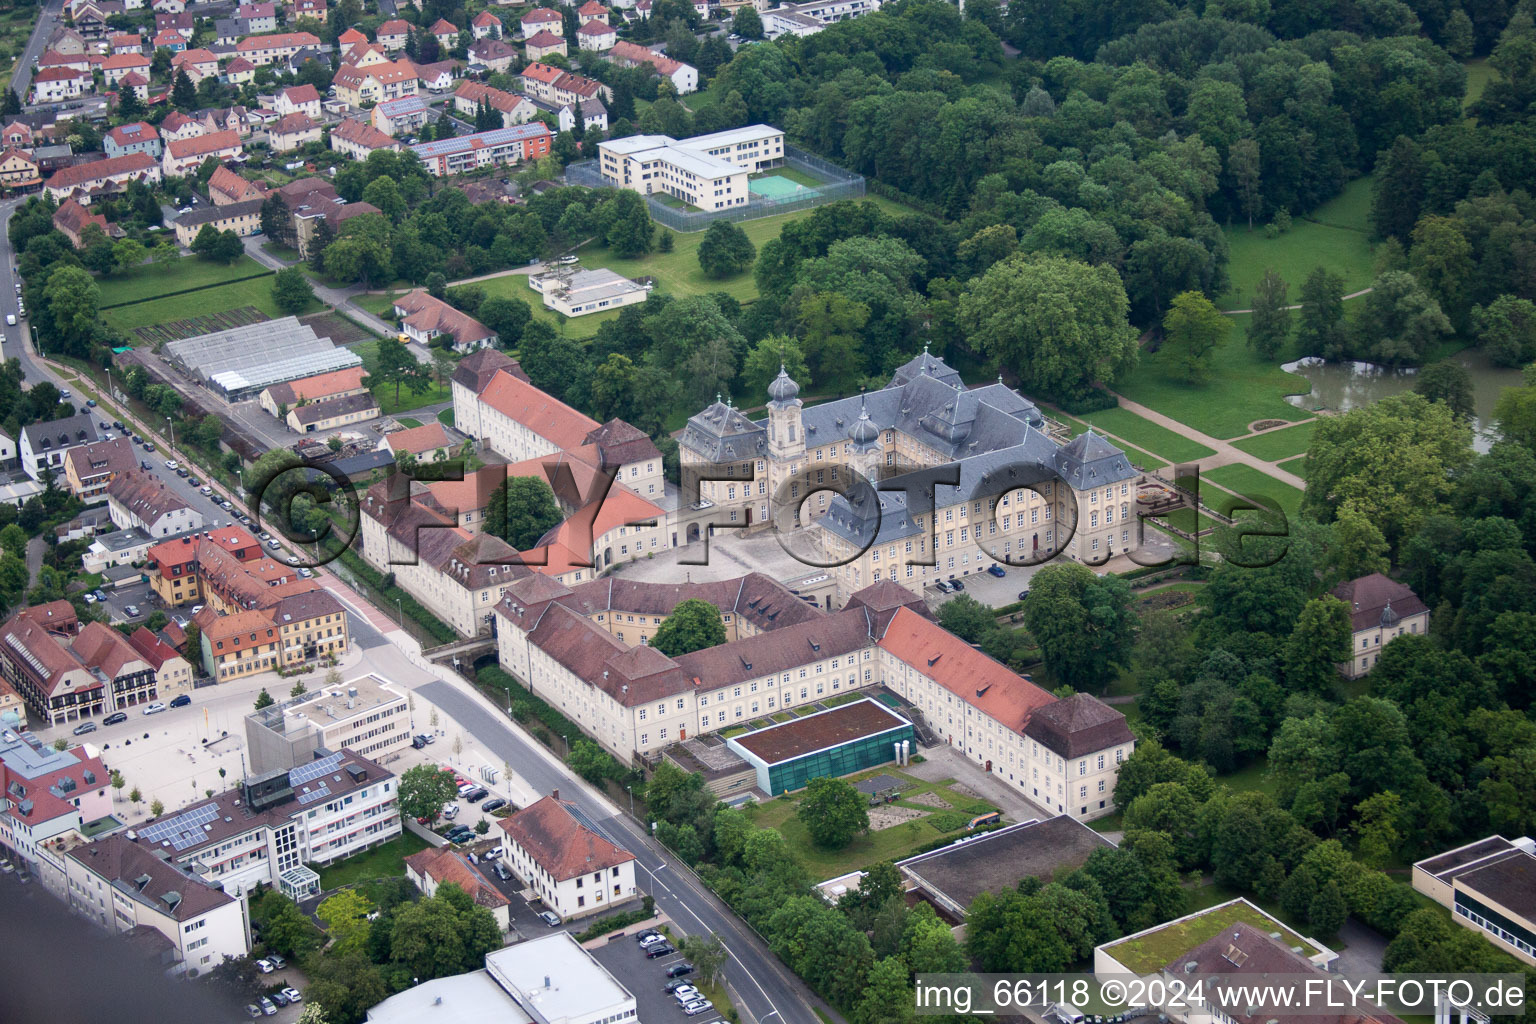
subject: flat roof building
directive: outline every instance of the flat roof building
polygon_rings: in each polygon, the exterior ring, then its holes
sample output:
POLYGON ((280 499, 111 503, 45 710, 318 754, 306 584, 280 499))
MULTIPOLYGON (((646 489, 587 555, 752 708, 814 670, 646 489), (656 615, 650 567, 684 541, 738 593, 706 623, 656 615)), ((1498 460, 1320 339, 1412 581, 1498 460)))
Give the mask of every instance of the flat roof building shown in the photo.
POLYGON ((244 721, 252 772, 262 773, 291 768, 311 761, 317 748, 336 750, 346 748, 381 763, 409 745, 411 737, 408 698, 387 681, 371 673, 335 686, 323 687, 252 713, 244 721))
POLYGON ((1526 836, 1512 840, 1495 835, 1415 863, 1411 872, 1413 888, 1451 910, 1460 925, 1480 933, 1494 945, 1529 964, 1536 964, 1536 842, 1526 836))
POLYGON ((650 293, 650 286, 641 284, 606 268, 588 270, 576 268, 557 268, 546 273, 529 277, 529 286, 542 294, 544 306, 568 317, 572 317, 616 309, 645 301, 650 293))
POLYGON ((784 132, 767 125, 755 125, 681 140, 662 135, 635 135, 599 143, 599 170, 607 183, 648 195, 659 192, 672 195, 701 210, 713 211, 749 203, 748 175, 784 164, 784 132))
POLYGON ((636 1018, 635 997, 566 931, 560 931, 487 954, 486 969, 511 996, 520 1008, 537 1024, 598 1024, 605 1021, 619 1024, 636 1018))
POLYGON ((839 777, 902 758, 898 747, 916 742, 911 723, 872 699, 864 699, 727 739, 726 745, 756 769, 758 789, 773 796, 805 787, 811 779, 826 776, 839 777))
POLYGON ((289 316, 166 343, 162 355, 194 378, 205 381, 231 400, 253 396, 272 385, 361 365, 362 360, 354 351, 334 345, 329 338, 317 336, 312 327, 289 316))

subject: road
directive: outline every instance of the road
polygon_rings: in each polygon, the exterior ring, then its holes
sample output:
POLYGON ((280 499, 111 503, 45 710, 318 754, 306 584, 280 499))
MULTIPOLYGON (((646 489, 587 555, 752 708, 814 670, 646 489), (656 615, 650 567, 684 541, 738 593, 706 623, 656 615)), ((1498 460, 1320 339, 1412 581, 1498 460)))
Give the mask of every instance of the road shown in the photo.
POLYGON ((599 832, 635 855, 657 905, 685 931, 695 934, 718 933, 733 961, 726 974, 742 1003, 757 1023, 819 1024, 808 1002, 809 991, 795 978, 744 923, 688 872, 672 866, 671 854, 569 772, 533 742, 508 726, 504 716, 468 689, 437 680, 417 688, 417 692, 444 711, 483 746, 509 765, 540 794, 560 790, 562 799, 574 805, 599 832))
POLYGON ((39 15, 38 21, 25 49, 19 54, 10 85, 24 103, 31 83, 33 61, 40 57, 52 32, 61 19, 64 5, 63 0, 45 0, 39 15))

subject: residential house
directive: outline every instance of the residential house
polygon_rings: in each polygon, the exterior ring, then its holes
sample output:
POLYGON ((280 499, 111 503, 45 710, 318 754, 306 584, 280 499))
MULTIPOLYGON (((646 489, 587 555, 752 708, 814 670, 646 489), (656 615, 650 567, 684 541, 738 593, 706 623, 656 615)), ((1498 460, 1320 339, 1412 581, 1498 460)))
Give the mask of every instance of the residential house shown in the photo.
POLYGON ((337 46, 344 52, 354 46, 368 43, 366 35, 354 27, 348 29, 337 38, 337 46))
POLYGON ((141 625, 126 639, 144 661, 154 668, 157 688, 160 695, 165 696, 178 692, 192 689, 194 679, 191 665, 170 643, 141 625))
POLYGON ((64 54, 82 54, 87 52, 86 42, 83 36, 74 29, 64 25, 59 25, 54 30, 49 39, 46 52, 54 52, 64 54))
POLYGON ((150 70, 150 60, 141 53, 115 54, 106 58, 101 65, 104 78, 109 87, 116 87, 123 77, 131 72, 138 73, 147 77, 150 70))
POLYGON ((153 49, 166 49, 174 55, 183 52, 187 49, 187 37, 172 29, 156 32, 151 41, 153 49))
POLYGON ((185 70, 195 86, 205 78, 218 75, 218 57, 205 48, 196 48, 183 51, 172 56, 172 66, 174 70, 185 70))
POLYGON ((454 49, 457 45, 459 33, 459 29, 445 19, 439 18, 428 30, 428 34, 432 35, 437 41, 442 50, 446 51, 454 49))
POLYGON ((331 592, 317 588, 282 597, 266 608, 242 610, 221 614, 208 605, 192 619, 202 630, 202 666, 209 676, 222 681, 282 668, 291 668, 333 655, 340 657, 348 650, 346 612, 331 592))
POLYGON ((255 78, 256 65, 243 57, 236 57, 225 66, 223 74, 225 80, 229 85, 239 86, 253 82, 255 78))
POLYGON ((393 308, 395 316, 401 319, 402 329, 412 340, 425 344, 439 336, 446 335, 452 338, 454 349, 462 354, 493 345, 496 340, 496 334, 477 320, 418 288, 395 299, 393 308))
POLYGON ((1339 664, 1340 672, 1352 679, 1365 675, 1379 660, 1382 648, 1396 638, 1406 634, 1428 635, 1429 609, 1410 588, 1379 573, 1372 574, 1339 584, 1331 593, 1349 608, 1352 634, 1350 662, 1339 664))
POLYGON ((7 189, 27 189, 34 188, 42 183, 41 172, 38 162, 23 150, 7 147, 0 154, 0 185, 7 189))
POLYGON ((178 15, 186 12, 187 0, 151 0, 151 9, 158 14, 173 14, 178 15))
POLYGON ((164 174, 169 177, 180 176, 197 170, 205 160, 211 157, 222 163, 242 155, 243 145, 237 132, 226 130, 168 142, 161 165, 164 174))
POLYGON ((392 62, 387 61, 361 66, 342 64, 333 79, 337 98, 356 108, 363 108, 388 100, 415 94, 418 87, 418 75, 415 67, 408 59, 392 62))
POLYGON ((458 886, 475 904, 488 910, 503 932, 510 927, 510 900, 482 872, 479 866, 470 863, 465 854, 449 847, 435 848, 430 847, 404 858, 406 876, 426 897, 434 896, 439 885, 450 882, 458 886))
POLYGON ((476 41, 468 49, 470 71, 482 71, 490 73, 504 73, 509 71, 518 56, 516 49, 500 39, 487 37, 476 41))
POLYGON ((205 601, 199 577, 200 553, 210 562, 217 563, 221 571, 227 571, 232 563, 264 562, 262 543, 241 527, 234 525, 194 535, 185 535, 151 546, 146 553, 146 571, 150 573, 151 588, 162 604, 169 608, 205 601))
POLYGON ((113 33, 109 40, 110 53, 117 54, 142 53, 144 47, 143 36, 136 32, 133 33, 113 33))
POLYGON ((528 37, 524 44, 527 58, 534 62, 541 62, 551 55, 568 56, 567 44, 564 36, 547 30, 542 30, 528 37))
POLYGON ((615 44, 609 58, 621 66, 649 65, 657 75, 670 80, 681 96, 698 90, 698 73, 696 68, 634 43, 623 41, 615 44))
POLYGON ((208 197, 215 206, 222 206, 265 198, 265 192, 254 182, 250 181, 224 165, 220 165, 209 179, 208 186, 208 197))
POLYGON ((307 259, 311 243, 319 224, 322 220, 329 226, 333 237, 338 235, 342 224, 356 216, 382 213, 377 207, 365 202, 334 204, 322 204, 309 211, 297 213, 295 219, 298 247, 302 256, 307 259))
POLYGON ((147 846, 131 834, 110 834, 93 842, 65 843, 64 867, 70 908, 111 934, 134 936, 152 935, 167 947, 162 956, 171 962, 168 970, 178 975, 203 974, 228 958, 244 959, 251 950, 251 930, 245 896, 233 896, 161 856, 161 850, 147 846))
POLYGON ((149 80, 146 75, 138 72, 130 72, 122 77, 118 84, 118 97, 120 102, 122 96, 130 92, 142 102, 148 102, 148 94, 149 80))
POLYGON ((595 52, 605 52, 611 49, 617 41, 617 31, 602 21, 592 20, 583 25, 577 32, 579 49, 595 52))
POLYGON ((376 128, 370 122, 354 119, 345 119, 330 129, 330 148, 358 160, 365 160, 371 152, 382 149, 396 151, 402 148, 402 144, 376 128))
POLYGON ((370 391, 359 394, 301 405, 290 410, 285 419, 288 426, 298 433, 325 433, 376 419, 382 414, 376 397, 370 391))
POLYGON ((275 3, 267 2, 241 4, 236 7, 235 16, 246 21, 252 33, 268 33, 275 32, 278 26, 275 3))
POLYGON ((452 88, 458 65, 454 60, 443 60, 430 64, 415 64, 419 87, 435 92, 443 92, 452 88))
POLYGON ((407 452, 419 463, 428 463, 451 458, 461 445, 440 422, 433 421, 417 427, 394 431, 384 434, 378 448, 382 451, 386 450, 397 457, 403 452, 407 452))
POLYGON ((159 129, 162 139, 166 143, 181 139, 187 139, 205 134, 207 129, 201 122, 178 111, 172 111, 162 120, 159 129))
POLYGON ((523 91, 534 97, 556 103, 578 104, 585 99, 600 98, 607 102, 612 102, 612 91, 610 87, 591 79, 543 64, 531 63, 520 75, 523 91))
POLYGON ((123 231, 103 215, 92 213, 72 197, 58 207, 52 219, 55 228, 67 237, 75 248, 80 248, 83 244, 86 228, 93 225, 101 229, 109 239, 123 236, 123 231))
MULTIPOLYGON (((80 720, 109 708, 103 682, 72 652, 67 642, 81 631, 78 619, 70 603, 62 600, 19 610, 0 630, 0 675, 21 696, 32 715, 49 726, 80 720)), ((14 834, 6 836, 7 816, 0 813, 0 840, 15 849, 14 834)), ((84 820, 94 820, 111 810, 107 809, 84 820)))
POLYGON ((398 19, 391 19, 380 24, 375 34, 375 41, 388 52, 396 53, 405 50, 411 27, 408 22, 398 19))
POLYGON ((155 670, 127 641, 123 634, 102 622, 89 622, 83 627, 72 643, 72 653, 93 670, 108 688, 110 705, 119 711, 156 700, 158 693, 155 670))
POLYGON ((608 24, 608 7, 597 0, 587 0, 577 10, 579 25, 584 26, 594 21, 600 22, 604 24, 608 24))
POLYGON ((103 149, 109 158, 122 156, 131 153, 145 153, 157 159, 162 155, 162 147, 159 134, 153 125, 141 121, 114 127, 102 137, 103 149))
POLYGON ((558 790, 494 824, 501 830, 502 862, 515 872, 546 906, 565 921, 582 918, 638 897, 635 874, 636 857, 584 824, 560 799, 558 790))
POLYGON ((372 125, 380 131, 391 136, 407 136, 416 134, 429 120, 435 118, 436 113, 420 95, 411 95, 379 103, 373 108, 370 118, 372 125))
POLYGON ((548 32, 558 35, 563 32, 563 17, 558 11, 547 8, 536 8, 523 15, 520 19, 520 33, 525 40, 541 32, 548 32))
POLYGON ((58 474, 62 472, 64 455, 69 449, 97 442, 101 437, 97 429, 95 419, 87 412, 44 423, 34 423, 22 427, 19 448, 21 469, 36 482, 43 483, 47 473, 58 474))
POLYGON ((34 143, 34 134, 32 128, 25 121, 17 119, 7 124, 0 131, 0 147, 30 150, 34 143))
POLYGON ((108 21, 109 16, 100 8, 108 5, 104 2, 100 4, 88 4, 77 8, 72 20, 75 28, 84 39, 91 40, 100 40, 112 29, 108 21))
MULTIPOLYGON (((263 197, 232 203, 199 206, 188 213, 179 215, 173 224, 178 244, 189 250, 204 227, 211 227, 216 231, 233 231, 242 238, 260 232, 260 213, 265 201, 263 197)), ((304 115, 290 115, 300 117, 304 115)))
POLYGON ((503 166, 521 161, 534 160, 549 153, 554 136, 541 121, 458 137, 417 144, 411 147, 432 175, 441 176, 463 173, 484 166, 503 166))
POLYGON ((269 127, 269 139, 273 152, 278 153, 292 152, 311 142, 319 142, 322 135, 321 126, 308 115, 304 113, 292 113, 284 116, 269 127))
POLYGON ((154 33, 158 46, 158 37, 167 32, 173 32, 181 36, 185 41, 190 42, 195 33, 195 19, 193 15, 184 11, 157 11, 154 16, 154 33))
POLYGON ((53 103, 76 98, 83 95, 92 88, 92 79, 90 73, 66 68, 49 68, 41 71, 33 77, 32 86, 33 102, 37 104, 53 103))
MULTIPOLYGON (((48 847, 61 837, 75 833, 87 822, 95 822, 113 812, 109 773, 98 754, 78 745, 56 750, 34 733, 9 729, 0 733, 0 847, 17 869, 28 871, 56 895, 66 888, 59 879, 49 877, 41 868, 48 847)), ((0 665, 5 655, 0 651, 0 665)))
POLYGON ((556 103, 540 99, 524 97, 525 101, 531 103, 534 108, 552 115, 556 118, 557 131, 571 131, 575 127, 579 113, 585 129, 598 128, 606 132, 608 127, 607 110, 599 99, 582 100, 579 105, 570 103, 556 103))
POLYGON ((64 458, 64 480, 70 492, 88 504, 106 500, 106 492, 109 485, 116 477, 136 467, 138 463, 135 447, 129 438, 113 438, 69 449, 64 458))
POLYGON ((471 20, 471 32, 474 39, 493 38, 500 39, 503 34, 503 25, 501 19, 488 11, 482 11, 471 20))
POLYGON ((130 469, 114 477, 107 487, 108 510, 114 525, 123 530, 139 529, 152 538, 161 538, 203 529, 203 514, 188 504, 156 477, 137 469, 130 469))
POLYGON ((510 93, 478 82, 464 81, 455 89, 452 100, 454 109, 459 115, 472 123, 482 101, 501 114, 503 128, 525 123, 535 118, 535 108, 528 97, 510 93))
POLYGON ((308 84, 284 88, 277 93, 272 108, 280 115, 302 113, 317 120, 321 115, 321 100, 315 86, 308 84))
POLYGON ((72 194, 88 205, 91 194, 118 190, 130 180, 153 184, 162 180, 160 164, 152 157, 143 153, 134 153, 123 156, 63 168, 47 179, 43 188, 55 202, 62 202, 72 194))
POLYGON ((301 18, 310 17, 323 21, 326 17, 327 11, 327 5, 326 0, 293 0, 289 5, 288 21, 291 23, 301 18))
POLYGON ((258 67, 280 61, 290 61, 301 49, 318 47, 322 44, 318 37, 308 32, 291 32, 253 36, 242 40, 236 46, 237 55, 246 58, 258 67))
POLYGON ((85 52, 65 53, 50 49, 45 51, 38 59, 36 68, 40 71, 64 69, 89 72, 99 59, 93 54, 85 52))

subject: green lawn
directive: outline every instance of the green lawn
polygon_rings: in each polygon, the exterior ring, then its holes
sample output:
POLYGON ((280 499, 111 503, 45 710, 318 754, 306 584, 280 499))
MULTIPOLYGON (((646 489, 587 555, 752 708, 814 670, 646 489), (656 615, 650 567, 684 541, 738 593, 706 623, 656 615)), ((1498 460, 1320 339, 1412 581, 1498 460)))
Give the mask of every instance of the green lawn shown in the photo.
MULTIPOLYGON (((1138 937, 1110 944, 1107 950, 1119 963, 1139 975, 1153 974, 1182 953, 1199 945, 1234 924, 1248 924, 1266 933, 1276 931, 1277 920, 1244 904, 1235 904, 1222 911, 1167 925, 1138 937)), ((1191 911, 1224 902, 1237 894, 1228 894, 1214 886, 1204 886, 1190 890, 1191 911)), ((1281 928, 1281 942, 1287 947, 1307 945, 1301 935, 1281 928)))
POLYGON ((451 427, 454 425, 454 413, 453 409, 449 408, 440 411, 437 416, 438 421, 444 425, 451 427))
POLYGON ((1278 787, 1276 782, 1268 776, 1268 765, 1266 757, 1260 757, 1242 769, 1220 776, 1219 781, 1227 785, 1235 792, 1255 791, 1274 796, 1278 787))
MULTIPOLYGON (((1278 505, 1289 516, 1296 516, 1303 492, 1295 488, 1246 465, 1235 464, 1206 470, 1203 477, 1229 490, 1263 504, 1278 505)), ((1219 507, 1212 499, 1217 496, 1208 494, 1207 501, 1215 507, 1219 507)))
MULTIPOLYGON (((152 326, 172 321, 213 314, 248 306, 254 307, 273 319, 288 315, 278 309, 272 298, 272 277, 268 276, 201 289, 191 293, 144 301, 102 310, 101 318, 126 333, 138 327, 152 326)), ((300 314, 318 311, 323 306, 316 300, 300 314)))
MULTIPOLYGON (((453 400, 449 388, 436 386, 435 377, 430 388, 421 394, 414 394, 402 386, 397 400, 394 388, 384 388, 375 393, 383 414, 391 415, 453 400)), ((378 343, 375 339, 348 346, 362 358, 365 370, 372 372, 378 343)), ((420 420, 401 420, 408 426, 421 426, 420 420)))
POLYGON ((1214 455, 1213 450, 1122 408, 1115 408, 1086 415, 1082 418, 1097 430, 1111 434, 1172 462, 1187 462, 1214 455))
POLYGON ((1266 225, 1256 224, 1252 230, 1234 224, 1225 230, 1229 251, 1228 271, 1232 287, 1216 301, 1222 309, 1249 309, 1254 291, 1266 268, 1274 268, 1288 284, 1291 302, 1298 302, 1300 287, 1308 275, 1319 265, 1343 276, 1346 294, 1368 286, 1372 277, 1372 257, 1368 226, 1372 181, 1368 176, 1349 183, 1341 194, 1304 217, 1296 217, 1288 231, 1274 238, 1267 237, 1266 225))
POLYGON ((1215 521, 1205 514, 1187 507, 1183 507, 1170 511, 1161 517, 1170 525, 1188 533, 1194 533, 1208 529, 1217 525, 1215 521))
POLYGON ((419 427, 422 425, 420 421, 413 418, 399 418, 398 422, 404 427, 409 428, 414 428, 419 427))
MULTIPOLYGON (((1259 419, 1281 419, 1293 421, 1309 418, 1311 414, 1284 401, 1284 395, 1309 393, 1312 385, 1305 377, 1280 370, 1278 363, 1259 359, 1246 344, 1248 316, 1232 316, 1236 328, 1225 345, 1212 352, 1209 380, 1203 385, 1190 385, 1168 373, 1168 362, 1163 353, 1143 354, 1137 367, 1113 387, 1120 394, 1213 437, 1225 439, 1250 433, 1250 424, 1259 419)), ((1097 423, 1102 413, 1090 417, 1097 423)))
POLYGON ((98 281, 101 308, 150 299, 172 292, 181 292, 271 272, 247 256, 243 255, 228 266, 189 256, 168 264, 144 264, 131 271, 98 281))
POLYGON ((1249 439, 1234 442, 1234 447, 1264 460, 1272 462, 1304 453, 1317 426, 1317 421, 1313 420, 1296 426, 1265 433, 1249 439))
POLYGON ((1284 469, 1293 474, 1304 479, 1306 478, 1307 458, 1303 456, 1279 463, 1280 468, 1284 469))
POLYGON ((1497 73, 1488 62, 1486 58, 1478 58, 1467 62, 1465 66, 1467 73, 1467 86, 1463 102, 1463 108, 1469 106, 1480 98, 1489 83, 1495 77, 1497 73))
POLYGON ((385 877, 401 877, 405 874, 404 858, 428 847, 428 842, 405 830, 400 837, 373 849, 350 857, 333 865, 319 869, 320 885, 323 891, 330 891, 339 887, 369 879, 385 877))

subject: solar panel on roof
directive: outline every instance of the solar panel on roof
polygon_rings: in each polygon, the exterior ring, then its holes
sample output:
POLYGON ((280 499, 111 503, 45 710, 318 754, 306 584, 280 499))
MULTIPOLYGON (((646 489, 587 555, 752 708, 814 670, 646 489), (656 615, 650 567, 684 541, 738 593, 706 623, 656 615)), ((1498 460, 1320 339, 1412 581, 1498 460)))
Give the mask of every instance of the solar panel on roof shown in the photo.
POLYGON ((331 793, 327 784, 323 783, 313 790, 305 793, 298 794, 297 800, 301 805, 305 805, 330 795, 331 793))
POLYGON ((178 852, 202 841, 205 835, 203 826, 219 817, 217 806, 213 804, 205 804, 164 821, 150 826, 140 831, 140 836, 151 844, 169 842, 178 852))
POLYGON ((315 779, 321 776, 337 770, 344 755, 338 752, 331 754, 324 758, 296 767, 289 772, 289 781, 291 786, 297 786, 315 779))

